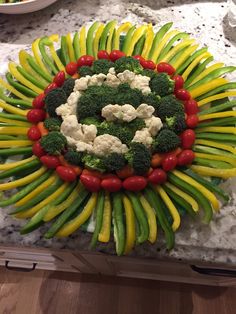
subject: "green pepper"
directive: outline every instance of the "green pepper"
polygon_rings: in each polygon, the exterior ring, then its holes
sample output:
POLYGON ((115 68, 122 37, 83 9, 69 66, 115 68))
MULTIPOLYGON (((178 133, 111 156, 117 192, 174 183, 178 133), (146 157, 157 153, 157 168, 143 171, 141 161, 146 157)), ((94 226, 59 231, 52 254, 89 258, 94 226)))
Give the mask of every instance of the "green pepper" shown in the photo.
POLYGON ((21 147, 19 148, 14 148, 0 149, 0 156, 8 156, 19 155, 27 153, 32 153, 32 147, 21 147))
POLYGON ((184 63, 177 69, 176 68, 176 73, 178 74, 182 74, 184 71, 192 62, 193 61, 199 56, 208 50, 208 47, 204 47, 200 49, 195 51, 192 55, 190 55, 184 63))
POLYGON ((51 83, 53 79, 54 78, 47 73, 42 70, 41 67, 40 67, 32 56, 28 56, 27 60, 29 64, 36 73, 38 74, 44 79, 48 82, 51 83))
POLYGON ((44 90, 47 86, 47 82, 45 82, 41 80, 41 81, 36 78, 28 73, 25 69, 19 66, 16 67, 19 73, 23 76, 29 81, 31 82, 36 86, 44 90))
POLYGON ((11 114, 3 112, 0 112, 0 117, 8 119, 12 119, 25 122, 28 122, 27 118, 25 116, 21 116, 16 114, 11 114))
MULTIPOLYGON (((41 53, 42 57, 44 61, 48 66, 51 70, 54 75, 56 75, 59 71, 52 61, 50 57, 48 55, 46 51, 45 46, 47 46, 51 45, 51 42, 49 38, 48 37, 44 37, 40 39, 39 44, 39 49, 41 53)), ((70 62, 69 60, 68 64, 70 62)))
POLYGON ((22 165, 17 166, 8 170, 4 171, 0 173, 0 180, 3 179, 8 178, 19 173, 19 172, 34 168, 36 166, 41 164, 42 163, 38 160, 40 159, 36 159, 22 165))
POLYGON ((8 72, 6 75, 6 78, 9 84, 22 93, 27 96, 32 97, 36 97, 37 95, 37 93, 28 88, 20 83, 14 80, 11 74, 11 73, 8 72))
POLYGON ((228 101, 222 104, 218 105, 216 105, 207 109, 204 109, 200 111, 198 115, 203 115, 210 114, 223 111, 230 109, 232 110, 236 105, 236 101, 234 100, 232 101, 228 101))
POLYGON ((92 56, 96 57, 98 57, 94 55, 93 48, 93 37, 94 33, 97 29, 99 25, 99 22, 97 21, 95 21, 91 26, 88 31, 87 34, 86 42, 86 46, 87 54, 92 56))
POLYGON ((103 217, 104 206, 105 198, 105 194, 104 190, 100 190, 102 191, 99 191, 97 203, 96 208, 96 215, 95 230, 94 230, 90 246, 93 248, 96 246, 98 239, 99 234, 102 227, 103 217))
POLYGON ((74 35, 73 42, 73 46, 75 54, 75 57, 77 61, 81 55, 80 53, 79 40, 79 35, 77 31, 74 35))
POLYGON ((197 101, 199 101, 214 95, 228 90, 235 89, 236 89, 236 82, 230 82, 228 83, 227 83, 216 88, 215 88, 212 90, 196 98, 197 101))
POLYGON ((134 26, 132 26, 128 31, 124 39, 124 41, 122 45, 122 50, 125 54, 126 53, 129 47, 130 42, 131 40, 136 27, 134 26))
POLYGON ((231 144, 235 144, 236 142, 236 135, 232 134, 216 133, 211 133, 204 132, 200 133, 196 133, 196 139, 202 139, 213 140, 219 142, 223 142, 231 144))
POLYGON ((146 34, 142 35, 141 37, 136 44, 134 48, 134 50, 132 54, 135 56, 136 55, 141 55, 143 50, 144 45, 146 37, 146 34))
POLYGON ((112 197, 113 213, 113 214, 114 236, 116 245, 116 251, 118 256, 122 255, 124 251, 125 247, 125 234, 124 215, 124 211, 122 199, 122 194, 119 192, 115 192, 117 193, 113 193, 112 197))

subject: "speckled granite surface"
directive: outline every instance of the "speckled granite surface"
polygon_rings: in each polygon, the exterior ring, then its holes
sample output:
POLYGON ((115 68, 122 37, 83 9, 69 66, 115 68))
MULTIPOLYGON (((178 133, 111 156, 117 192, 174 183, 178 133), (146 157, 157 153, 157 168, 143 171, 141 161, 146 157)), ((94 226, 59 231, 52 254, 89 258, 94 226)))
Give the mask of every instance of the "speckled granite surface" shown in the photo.
MULTIPOLYGON (((121 21, 130 20, 137 23, 148 22, 161 25, 169 21, 173 21, 176 27, 192 34, 201 45, 208 45, 216 60, 220 60, 229 65, 236 63, 236 32, 228 26, 226 1, 212 1, 208 2, 185 0, 162 1, 140 0, 133 1, 111 0, 100 1, 82 0, 61 0, 48 8, 39 12, 28 15, 14 16, 0 15, 0 73, 5 73, 7 60, 11 59, 16 60, 17 53, 21 47, 30 43, 39 36, 54 33, 62 34, 77 30, 82 24, 93 21, 95 19, 103 21, 114 19, 121 21)), ((147 244, 137 247, 131 255, 177 259, 196 263, 203 261, 236 266, 236 196, 235 192, 236 180, 229 180, 224 186, 230 193, 232 198, 229 204, 223 207, 220 214, 215 215, 213 220, 209 226, 202 225, 200 221, 192 221, 186 216, 182 221, 182 225, 176 236, 176 247, 170 253, 166 251, 162 236, 160 234, 158 243, 154 246, 147 244)), ((58 240, 44 240, 41 235, 45 228, 23 237, 19 235, 20 226, 24 223, 7 216, 5 209, 0 211, 0 244, 22 246, 76 249, 87 250, 91 236, 78 232, 68 239, 58 240)), ((101 246, 97 249, 114 254, 114 248, 112 243, 107 246, 101 246)))

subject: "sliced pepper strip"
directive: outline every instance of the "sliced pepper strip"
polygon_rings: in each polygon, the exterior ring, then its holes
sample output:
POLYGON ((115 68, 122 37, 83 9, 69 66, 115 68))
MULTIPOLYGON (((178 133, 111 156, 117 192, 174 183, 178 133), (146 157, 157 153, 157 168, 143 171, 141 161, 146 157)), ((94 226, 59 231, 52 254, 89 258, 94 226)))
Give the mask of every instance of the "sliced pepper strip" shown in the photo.
POLYGON ((126 22, 119 26, 117 30, 116 30, 114 42, 113 49, 118 50, 120 49, 120 36, 123 32, 127 33, 128 31, 132 26, 133 25, 129 22, 126 22))
POLYGON ((208 154, 195 152, 195 156, 199 158, 209 159, 212 160, 217 160, 226 162, 234 166, 235 168, 236 166, 236 159, 234 159, 230 157, 223 155, 208 154))
POLYGON ((197 76, 189 85, 190 86, 194 84, 198 81, 199 81, 213 71, 224 66, 224 63, 218 63, 214 64, 208 67, 197 76))
POLYGON ((236 128, 234 127, 222 127, 215 126, 211 127, 206 127, 200 128, 196 130, 198 133, 203 132, 208 132, 219 133, 236 134, 236 128))
POLYGON ((22 127, 13 126, 10 126, 6 127, 0 127, 0 134, 11 135, 16 135, 14 134, 21 135, 26 135, 29 129, 30 128, 22 127))
POLYGON ((126 238, 125 249, 124 253, 127 254, 132 250, 135 244, 135 240, 136 236, 135 231, 135 217, 132 205, 128 197, 124 195, 123 198, 123 202, 125 211, 126 227, 126 238))
POLYGON ((61 71, 65 71, 65 68, 63 64, 57 54, 54 47, 53 41, 57 42, 59 38, 60 37, 56 34, 49 36, 48 46, 52 57, 57 66, 60 72, 61 71))
POLYGON ((227 80, 223 78, 217 78, 213 80, 204 84, 204 85, 197 87, 190 92, 192 98, 196 98, 216 88, 217 87, 221 86, 229 82, 227 80))
POLYGON ((114 21, 109 31, 109 34, 107 40, 106 46, 106 50, 109 54, 112 50, 112 44, 113 36, 117 22, 115 21, 114 21))
POLYGON ((39 38, 35 40, 32 44, 32 50, 35 58, 38 64, 44 72, 45 72, 50 75, 51 75, 51 73, 45 65, 42 60, 39 48, 39 43, 41 39, 42 38, 39 38))
POLYGON ((4 164, 0 164, 0 171, 10 170, 8 169, 10 169, 26 163, 27 163, 32 161, 37 158, 34 156, 27 158, 19 161, 6 163, 4 164))
POLYGON ((93 193, 82 211, 78 216, 67 223, 56 233, 57 238, 58 237, 66 237, 70 235, 77 230, 80 226, 86 222, 91 215, 96 205, 97 201, 97 193, 93 193))
POLYGON ((147 25, 143 25, 139 27, 134 31, 133 37, 132 35, 132 39, 126 53, 127 56, 131 56, 133 52, 135 45, 138 41, 143 35, 147 29, 147 25))
POLYGON ((70 60, 72 62, 76 62, 76 60, 74 50, 72 43, 71 35, 69 32, 66 36, 66 40, 69 54, 70 60))
POLYGON ((160 62, 167 62, 171 60, 176 54, 179 51, 183 48, 187 47, 193 44, 196 41, 193 39, 186 39, 184 40, 172 48, 160 62))
POLYGON ((109 242, 110 238, 111 229, 111 225, 112 211, 110 197, 108 192, 106 192, 105 195, 104 210, 103 214, 103 218, 102 227, 98 237, 98 240, 101 242, 105 242, 103 243, 109 242))
POLYGON ((80 54, 81 56, 86 55, 86 27, 84 26, 82 26, 80 32, 79 36, 79 40, 80 54))
POLYGON ((16 120, 5 118, 0 116, 0 122, 2 122, 12 125, 19 126, 30 127, 31 125, 30 123, 22 121, 16 120))
POLYGON ((220 177, 226 179, 236 176, 236 168, 226 169, 222 169, 206 167, 204 166, 203 166, 194 165, 190 166, 190 169, 199 174, 203 176, 207 176, 220 177))
POLYGON ((203 99, 198 102, 198 106, 200 107, 213 101, 226 98, 229 97, 236 97, 236 90, 234 91, 225 92, 211 96, 208 97, 203 99))
POLYGON ((175 175, 184 181, 193 186, 197 189, 209 200, 213 207, 215 211, 219 211, 219 203, 217 199, 214 194, 207 189, 202 185, 195 180, 183 173, 177 170, 173 170, 173 174, 175 175))
POLYGON ((146 38, 145 40, 143 49, 141 54, 143 57, 143 58, 147 59, 150 51, 151 49, 152 44, 154 37, 154 33, 152 24, 149 24, 148 27, 146 38))
POLYGON ((222 144, 214 141, 210 141, 201 139, 196 139, 195 142, 195 144, 197 144, 209 146, 222 149, 230 152, 234 154, 236 154, 236 149, 233 147, 229 145, 222 144))
POLYGON ((0 148, 5 148, 10 147, 8 148, 15 147, 23 147, 30 146, 34 143, 32 141, 28 140, 7 140, 9 141, 3 140, 5 141, 0 141, 0 148))
POLYGON ((25 100, 30 102, 28 103, 32 103, 32 101, 33 99, 28 97, 21 93, 9 84, 2 79, 0 77, 0 85, 1 85, 6 89, 19 98, 25 100))
POLYGON ((206 53, 203 53, 193 60, 187 68, 182 75, 183 79, 186 81, 192 71, 200 62, 202 60, 212 56, 209 52, 204 52, 206 53))
POLYGON ((230 111, 226 111, 214 113, 211 114, 199 115, 199 121, 207 120, 211 119, 227 117, 235 117, 236 115, 236 111, 232 111, 232 110, 230 111))
POLYGON ((150 205, 146 199, 143 195, 140 195, 140 201, 146 213, 148 221, 149 227, 149 237, 148 239, 150 243, 155 243, 157 239, 157 224, 155 212, 153 208, 150 205))
POLYGON ((98 46, 99 48, 99 41, 104 29, 104 24, 101 24, 98 28, 95 35, 93 42, 93 49, 95 58, 97 58, 98 48, 99 50, 98 46))
POLYGON ((180 53, 180 57, 179 57, 175 60, 172 62, 171 60, 170 63, 176 70, 177 72, 179 71, 177 71, 182 64, 196 51, 199 46, 198 44, 196 45, 194 45, 187 48, 186 49, 181 55, 180 53))

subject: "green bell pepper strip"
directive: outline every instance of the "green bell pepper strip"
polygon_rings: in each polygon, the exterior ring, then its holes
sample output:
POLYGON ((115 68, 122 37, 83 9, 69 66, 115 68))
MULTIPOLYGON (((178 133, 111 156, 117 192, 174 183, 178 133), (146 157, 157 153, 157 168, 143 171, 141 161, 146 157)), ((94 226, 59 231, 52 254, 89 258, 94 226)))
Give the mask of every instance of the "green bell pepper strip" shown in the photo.
POLYGON ((90 246, 91 248, 95 248, 95 247, 97 243, 99 234, 102 227, 103 217, 104 208, 105 196, 105 192, 104 190, 100 190, 98 196, 96 207, 95 227, 92 238, 90 246))
POLYGON ((236 82, 230 82, 228 83, 227 83, 216 88, 215 88, 212 90, 196 98, 197 101, 199 101, 214 95, 228 90, 235 89, 236 89, 236 82))
POLYGON ((222 104, 218 105, 216 105, 207 109, 204 109, 199 112, 198 115, 202 115, 214 113, 222 111, 227 111, 225 110, 231 109, 236 106, 236 101, 234 100, 230 101, 228 101, 222 104))
POLYGON ((116 251, 118 256, 121 256, 124 252, 126 239, 125 238, 125 230, 124 215, 124 211, 122 199, 122 194, 119 192, 117 192, 112 194, 113 221, 114 231, 114 235, 116 247, 116 251))
MULTIPOLYGON (((51 41, 48 37, 44 37, 40 39, 39 44, 39 49, 41 54, 44 61, 51 70, 54 75, 56 75, 59 71, 57 67, 56 67, 51 59, 48 55, 46 51, 45 46, 50 46, 52 42, 51 41)), ((69 60, 68 64, 70 62, 69 60)))
POLYGON ((28 122, 27 118, 25 116, 21 116, 16 114, 11 114, 3 112, 0 112, 0 117, 8 119, 12 119, 25 122, 28 122))
POLYGON ((176 68, 176 73, 178 74, 182 74, 186 68, 190 65, 193 60, 208 50, 208 47, 204 47, 200 49, 195 51, 192 55, 190 55, 182 65, 177 69, 176 68))
POLYGON ((194 162, 194 164, 215 168, 230 169, 234 167, 230 164, 226 162, 222 161, 208 159, 197 157, 195 157, 194 162))
POLYGON ((9 97, 3 94, 2 90, 0 88, 0 99, 1 99, 7 103, 9 104, 23 108, 27 108, 28 109, 32 108, 32 103, 28 101, 23 100, 15 98, 9 97))
POLYGON ((32 153, 32 147, 22 147, 18 148, 14 148, 4 149, 0 149, 0 156, 6 156, 21 155, 27 153, 32 153))
POLYGON ((202 121, 202 122, 198 124, 198 129, 203 128, 201 127, 218 126, 235 126, 236 124, 236 117, 227 117, 225 118, 218 118, 211 121, 202 121))
POLYGON ((54 78, 47 73, 43 71, 41 67, 40 67, 32 56, 29 56, 27 59, 27 60, 29 64, 36 73, 38 74, 49 83, 51 83, 53 79, 54 78))
POLYGON ((70 59, 68 51, 66 36, 61 36, 61 60, 64 66, 68 64, 69 62, 70 64, 70 59))
POLYGON ((103 32, 102 32, 99 44, 99 50, 106 50, 106 46, 108 35, 110 31, 116 23, 117 22, 113 20, 109 22, 108 22, 104 28, 103 32))
POLYGON ((225 150, 203 145, 195 144, 192 149, 193 149, 193 151, 197 152, 219 155, 221 155, 235 159, 236 159, 236 155, 230 152, 226 151, 225 150))
POLYGON ((94 55, 93 46, 93 39, 94 33, 97 29, 99 25, 99 22, 97 21, 95 21, 88 30, 87 34, 86 43, 86 48, 87 54, 96 57, 94 58, 98 57, 94 55))
POLYGON ((122 51, 125 53, 127 53, 127 51, 129 47, 130 42, 136 27, 134 26, 132 26, 128 31, 124 39, 124 41, 122 47, 122 51))
POLYGON ((37 95, 37 93, 26 87, 20 83, 14 80, 11 74, 11 73, 8 72, 6 75, 6 80, 7 78, 8 83, 20 92, 24 94, 25 96, 36 97, 37 95))
POLYGON ((133 51, 132 55, 141 55, 143 50, 144 45, 146 37, 146 34, 143 34, 136 44, 133 51))
POLYGON ((39 159, 35 159, 30 162, 17 166, 11 169, 9 169, 0 173, 0 180, 3 179, 8 178, 19 173, 19 172, 34 168, 36 166, 41 164, 40 160, 39 159))
POLYGON ((208 133, 203 132, 201 133, 196 133, 196 139, 200 139, 213 140, 219 142, 223 142, 231 144, 236 144, 236 135, 232 134, 216 133, 208 133))
POLYGON ((31 82, 36 86, 44 90, 47 86, 47 82, 41 80, 41 81, 36 78, 28 73, 25 69, 19 66, 16 67, 19 73, 23 76, 29 81, 31 82))
POLYGON ((79 40, 79 34, 77 31, 74 35, 73 42, 73 46, 75 54, 75 57, 77 61, 81 55, 80 53, 79 40))

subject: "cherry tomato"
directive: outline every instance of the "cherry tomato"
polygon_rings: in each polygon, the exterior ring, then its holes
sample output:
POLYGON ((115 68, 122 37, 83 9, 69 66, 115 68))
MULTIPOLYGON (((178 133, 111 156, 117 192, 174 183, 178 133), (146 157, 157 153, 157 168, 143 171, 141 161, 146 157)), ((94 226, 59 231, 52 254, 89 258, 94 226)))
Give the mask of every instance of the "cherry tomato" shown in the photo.
POLYGON ((105 50, 102 50, 98 51, 97 55, 98 59, 105 59, 109 60, 110 59, 109 56, 108 52, 105 50))
POLYGON ((156 168, 158 169, 153 170, 151 174, 148 177, 148 181, 152 183, 153 184, 161 184, 166 182, 167 178, 166 172, 162 169, 160 168, 156 168))
POLYGON ((188 115, 197 114, 199 112, 198 103, 193 99, 189 99, 191 100, 185 101, 184 105, 185 109, 185 113, 188 115))
POLYGON ((82 183, 85 187, 88 190, 92 192, 96 192, 100 190, 101 188, 101 182, 100 178, 94 176, 88 175, 81 174, 80 179, 82 183))
POLYGON ((195 155, 193 151, 189 149, 185 149, 187 150, 183 150, 178 157, 177 163, 180 167, 181 166, 187 165, 192 163, 195 157, 195 155))
POLYGON ((32 103, 33 108, 37 109, 41 109, 43 108, 45 104, 44 99, 45 101, 45 94, 43 93, 35 97, 32 103))
POLYGON ((68 75, 69 74, 71 76, 72 76, 77 72, 78 66, 76 62, 71 62, 67 64, 65 68, 68 75))
POLYGON ((112 50, 109 56, 111 61, 113 61, 113 62, 117 60, 122 57, 125 57, 126 56, 125 53, 119 50, 112 50))
POLYGON ((60 87, 62 86, 65 80, 65 72, 63 71, 61 71, 57 73, 53 80, 54 84, 55 82, 57 86, 60 87))
POLYGON ((111 192, 115 192, 119 191, 122 187, 122 181, 117 177, 112 177, 104 179, 103 179, 101 183, 102 188, 106 190, 107 191, 111 192))
POLYGON ((184 149, 188 149, 192 147, 195 141, 195 133, 192 129, 188 129, 186 130, 182 133, 180 137, 181 137, 182 146, 184 149))
POLYGON ((92 56, 88 55, 84 55, 80 57, 77 61, 77 67, 86 66, 92 66, 93 62, 96 59, 92 56))
POLYGON ((140 60, 140 63, 144 69, 147 69, 154 70, 156 67, 155 63, 151 60, 140 60))
POLYGON ((145 61, 145 59, 140 55, 136 55, 134 56, 133 57, 133 58, 139 60, 140 62, 140 63, 145 61))
POLYGON ((177 157, 174 155, 169 155, 165 157, 162 162, 162 167, 165 171, 169 171, 174 169, 176 167, 177 163, 177 157))
POLYGON ((189 92, 185 89, 177 89, 179 90, 175 90, 175 94, 176 98, 178 98, 180 100, 187 101, 191 99, 191 96, 189 92))
POLYGON ((175 82, 175 90, 182 89, 184 85, 184 80, 182 76, 180 75, 176 75, 172 77, 172 80, 176 81, 175 82))
POLYGON ((51 83, 45 88, 44 93, 47 94, 52 90, 58 88, 57 84, 54 82, 51 83))
POLYGON ((147 179, 141 176, 132 176, 127 178, 123 181, 123 185, 124 189, 132 191, 138 191, 142 190, 146 187, 147 183, 147 179))
POLYGON ((198 125, 199 119, 197 115, 194 114, 192 115, 187 116, 186 121, 187 126, 190 128, 194 128, 198 125))
POLYGON ((33 141, 36 141, 40 139, 41 138, 41 134, 37 126, 34 126, 30 127, 27 133, 28 138, 33 141))
POLYGON ((58 167, 59 165, 60 167, 60 162, 59 158, 55 156, 45 155, 41 157, 40 160, 46 167, 50 169, 54 169, 58 167))
POLYGON ((158 73, 159 71, 160 73, 163 72, 167 73, 168 75, 172 75, 176 72, 175 71, 174 67, 170 64, 166 62, 160 62, 159 65, 158 63, 156 68, 158 73))
POLYGON ((40 158, 41 157, 45 155, 46 153, 42 147, 40 143, 41 142, 35 142, 33 145, 32 150, 34 155, 40 158))
POLYGON ((65 166, 59 166, 61 165, 57 166, 56 171, 60 178, 65 181, 67 182, 71 182, 76 180, 77 176, 77 175, 73 168, 65 166))
POLYGON ((32 109, 28 111, 27 116, 27 120, 32 123, 37 123, 44 120, 46 116, 46 112, 44 110, 40 109, 32 109))

